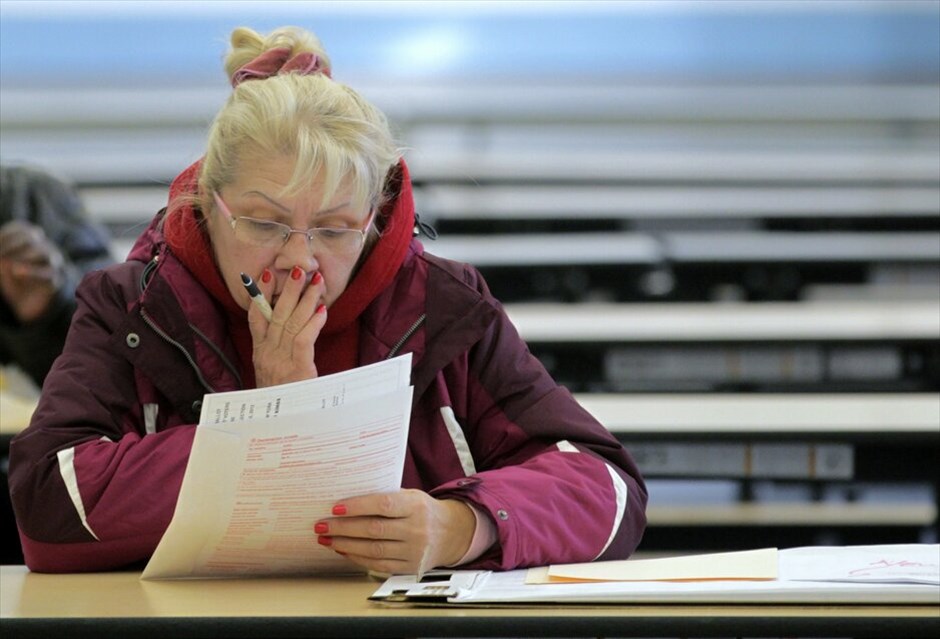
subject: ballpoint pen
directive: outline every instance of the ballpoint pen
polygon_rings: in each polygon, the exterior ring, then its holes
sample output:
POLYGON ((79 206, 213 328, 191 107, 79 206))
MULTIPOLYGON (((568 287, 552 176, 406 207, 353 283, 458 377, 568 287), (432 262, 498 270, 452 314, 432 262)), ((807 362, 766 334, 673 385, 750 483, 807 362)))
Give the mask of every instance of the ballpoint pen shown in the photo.
POLYGON ((240 273, 241 279, 244 286, 252 300, 261 312, 265 319, 269 322, 272 320, 272 308, 251 277, 244 273, 240 273))

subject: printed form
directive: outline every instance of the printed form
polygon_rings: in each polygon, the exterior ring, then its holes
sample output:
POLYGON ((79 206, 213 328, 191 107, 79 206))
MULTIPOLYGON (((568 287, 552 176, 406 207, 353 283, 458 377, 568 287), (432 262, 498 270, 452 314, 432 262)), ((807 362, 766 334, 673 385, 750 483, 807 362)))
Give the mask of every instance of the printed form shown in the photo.
POLYGON ((390 360, 317 379, 252 390, 206 395, 173 518, 141 577, 145 579, 195 578, 354 572, 365 571, 318 543, 312 527, 317 520, 330 516, 332 506, 347 497, 401 489, 413 389, 410 385, 411 357, 410 353, 390 360))

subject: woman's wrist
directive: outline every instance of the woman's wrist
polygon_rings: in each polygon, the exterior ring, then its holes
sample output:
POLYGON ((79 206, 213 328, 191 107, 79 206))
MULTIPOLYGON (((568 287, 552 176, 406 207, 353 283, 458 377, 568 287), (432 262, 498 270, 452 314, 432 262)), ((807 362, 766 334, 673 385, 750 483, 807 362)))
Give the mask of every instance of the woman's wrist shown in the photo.
POLYGON ((440 551, 440 557, 436 565, 443 566, 455 565, 463 557, 471 546, 476 528, 476 516, 471 506, 461 500, 451 499, 440 500, 441 505, 445 508, 445 528, 444 543, 440 551))

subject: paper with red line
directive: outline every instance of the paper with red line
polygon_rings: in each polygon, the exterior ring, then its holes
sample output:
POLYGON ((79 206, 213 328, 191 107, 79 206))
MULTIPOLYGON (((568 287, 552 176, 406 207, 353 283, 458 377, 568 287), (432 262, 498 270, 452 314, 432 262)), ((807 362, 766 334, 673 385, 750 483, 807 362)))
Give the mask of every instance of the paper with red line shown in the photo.
POLYGON ((398 490, 401 485, 413 390, 410 385, 411 355, 407 354, 381 363, 307 381, 253 390, 206 395, 173 518, 143 573, 141 579, 203 578, 353 572, 365 571, 319 543, 312 529, 316 520, 329 517, 333 504, 353 496, 398 490))

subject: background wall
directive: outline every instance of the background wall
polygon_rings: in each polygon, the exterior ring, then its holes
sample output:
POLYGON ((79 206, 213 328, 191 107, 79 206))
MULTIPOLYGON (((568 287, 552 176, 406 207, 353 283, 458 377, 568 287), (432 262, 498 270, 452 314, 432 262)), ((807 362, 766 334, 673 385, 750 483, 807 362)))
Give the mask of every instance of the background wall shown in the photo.
POLYGON ((0 77, 4 87, 59 85, 139 86, 224 85, 218 66, 231 27, 244 24, 261 31, 285 24, 297 24, 317 31, 336 61, 337 71, 346 77, 462 79, 536 77, 563 81, 579 78, 697 82, 720 80, 751 81, 898 81, 935 80, 940 67, 940 7, 932 0, 791 1, 642 2, 239 2, 191 1, 169 2, 20 2, 5 0, 2 5, 0 77))

